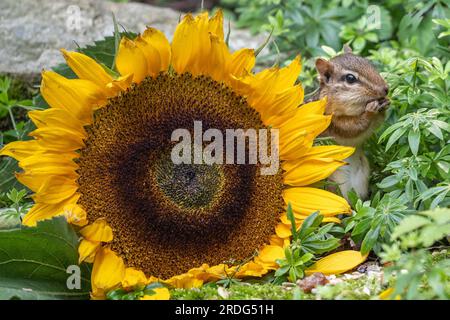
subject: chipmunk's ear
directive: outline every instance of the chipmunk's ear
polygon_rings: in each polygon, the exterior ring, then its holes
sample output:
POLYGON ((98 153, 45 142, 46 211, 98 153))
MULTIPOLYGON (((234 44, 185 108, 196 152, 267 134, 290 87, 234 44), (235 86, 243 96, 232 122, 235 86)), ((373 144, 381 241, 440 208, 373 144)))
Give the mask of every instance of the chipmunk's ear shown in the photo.
POLYGON ((343 47, 343 49, 342 49, 344 53, 352 53, 352 49, 351 48, 348 44, 344 44, 343 47))
POLYGON ((329 81, 333 70, 333 66, 331 62, 327 60, 322 58, 318 58, 315 63, 317 71, 319 72, 319 74, 321 81, 327 82, 329 81))

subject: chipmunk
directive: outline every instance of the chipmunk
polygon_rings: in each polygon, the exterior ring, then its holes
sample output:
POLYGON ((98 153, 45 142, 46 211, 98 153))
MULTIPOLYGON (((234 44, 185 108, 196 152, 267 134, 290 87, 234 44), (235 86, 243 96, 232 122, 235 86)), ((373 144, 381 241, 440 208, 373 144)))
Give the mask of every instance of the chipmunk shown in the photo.
POLYGON ((370 170, 368 161, 362 149, 362 144, 384 120, 385 110, 390 103, 387 95, 389 90, 387 85, 374 66, 365 58, 355 55, 346 44, 343 49, 344 53, 336 56, 329 60, 318 58, 315 64, 319 75, 320 87, 315 99, 327 97, 327 102, 325 114, 333 114, 330 126, 322 135, 333 137, 336 142, 341 145, 352 146, 356 148, 355 153, 347 159, 348 165, 340 167, 329 179, 338 184, 345 199, 349 191, 353 188, 361 199, 368 198, 368 187, 370 170))

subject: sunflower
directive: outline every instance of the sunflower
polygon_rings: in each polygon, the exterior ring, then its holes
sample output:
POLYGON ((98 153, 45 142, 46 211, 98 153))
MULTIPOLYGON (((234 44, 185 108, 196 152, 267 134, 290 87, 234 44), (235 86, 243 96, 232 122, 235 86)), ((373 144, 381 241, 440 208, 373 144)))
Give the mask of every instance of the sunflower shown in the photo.
MULTIPOLYGON (((128 288, 157 281, 175 287, 195 287, 233 273, 235 277, 257 277, 277 268, 276 260, 284 257, 283 247, 290 243, 290 224, 284 212, 287 204, 291 202, 298 228, 307 216, 318 209, 325 217, 325 221, 340 222, 336 215, 350 213, 351 209, 344 199, 332 193, 310 186, 330 175, 353 152, 353 148, 337 146, 313 146, 313 141, 330 123, 330 116, 324 115, 325 100, 303 104, 304 93, 301 85, 296 83, 301 67, 299 56, 284 68, 273 67, 254 74, 255 52, 251 49, 242 49, 231 53, 224 40, 222 12, 218 11, 212 18, 205 12, 195 17, 189 14, 181 20, 170 43, 160 31, 150 28, 134 39, 122 38, 115 58, 116 72, 109 70, 89 57, 77 52, 62 51, 68 65, 79 78, 68 79, 52 71, 43 71, 41 93, 51 107, 43 111, 31 111, 28 115, 38 128, 29 135, 34 139, 10 143, 2 149, 0 155, 15 157, 23 171, 17 174, 17 179, 32 190, 35 204, 24 218, 23 225, 34 226, 38 221, 62 215, 79 230, 82 239, 79 246, 80 261, 92 263, 92 298, 104 298, 108 291, 116 287, 128 288), (175 164, 170 160, 171 134, 176 128, 190 128, 195 120, 201 120, 204 126, 224 130, 228 128, 278 128, 280 134, 279 153, 282 166, 275 175, 260 175, 260 164, 231 165, 175 164)), ((318 261, 310 270, 330 273, 348 271, 364 259, 359 252, 344 251, 318 261)), ((163 287, 160 295, 168 297, 163 287)))

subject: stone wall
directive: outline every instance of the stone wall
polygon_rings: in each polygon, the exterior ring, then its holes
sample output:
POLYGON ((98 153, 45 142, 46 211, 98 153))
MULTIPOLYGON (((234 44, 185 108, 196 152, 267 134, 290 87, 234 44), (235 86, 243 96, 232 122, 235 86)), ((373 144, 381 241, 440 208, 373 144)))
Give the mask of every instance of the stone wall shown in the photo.
MULTIPOLYGON (((48 69, 63 61, 59 50, 60 48, 75 49, 77 45, 83 46, 113 33, 112 12, 118 21, 127 31, 140 32, 148 25, 162 30, 170 39, 179 20, 181 13, 168 8, 157 7, 139 3, 116 3, 109 1, 99 0, 0 0, 0 73, 8 73, 23 76, 37 76, 42 69, 48 69)), ((264 37, 255 37, 245 30, 238 30, 232 26, 230 40, 231 50, 243 47, 259 47, 264 41, 264 37)))

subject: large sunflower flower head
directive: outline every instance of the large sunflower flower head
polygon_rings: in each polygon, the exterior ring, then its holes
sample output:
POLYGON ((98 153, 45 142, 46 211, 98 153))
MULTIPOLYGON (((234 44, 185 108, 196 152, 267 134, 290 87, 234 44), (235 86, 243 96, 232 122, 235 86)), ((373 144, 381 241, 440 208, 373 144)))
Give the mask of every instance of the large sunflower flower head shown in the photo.
MULTIPOLYGON (((291 203, 298 227, 310 213, 320 210, 326 221, 340 222, 335 215, 350 213, 350 207, 344 199, 327 191, 309 186, 327 177, 353 152, 353 148, 336 146, 313 146, 313 141, 330 123, 330 116, 324 115, 325 100, 303 104, 304 91, 296 82, 302 66, 298 57, 284 68, 274 67, 255 74, 252 70, 255 64, 255 52, 251 48, 230 52, 224 40, 222 12, 218 11, 212 18, 205 12, 195 17, 189 14, 181 20, 170 43, 161 31, 150 28, 134 39, 122 38, 115 60, 117 75, 82 53, 62 51, 67 63, 79 79, 68 79, 54 72, 43 71, 41 93, 50 106, 47 110, 30 112, 29 116, 38 129, 31 133, 32 140, 11 143, 3 148, 0 154, 16 158, 23 171, 17 174, 17 179, 32 190, 35 204, 22 221, 24 225, 33 226, 39 221, 61 215, 78 228, 82 239, 79 246, 80 261, 93 262, 92 281, 92 297, 101 299, 109 290, 119 287, 128 288, 157 281, 176 287, 193 287, 222 278, 231 272, 237 277, 261 276, 277 267, 276 260, 284 256, 283 247, 290 243, 291 229, 285 213, 286 205, 291 203), (279 129, 279 153, 281 168, 274 175, 260 175, 259 164, 232 165, 176 164, 170 161, 171 133, 178 128, 192 128, 193 121, 202 121, 203 129, 274 128, 279 129)), ((346 258, 352 267, 360 261, 360 255, 351 254, 346 258)))

